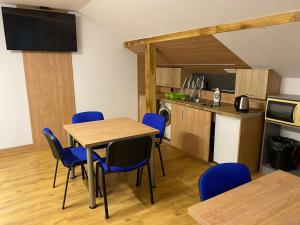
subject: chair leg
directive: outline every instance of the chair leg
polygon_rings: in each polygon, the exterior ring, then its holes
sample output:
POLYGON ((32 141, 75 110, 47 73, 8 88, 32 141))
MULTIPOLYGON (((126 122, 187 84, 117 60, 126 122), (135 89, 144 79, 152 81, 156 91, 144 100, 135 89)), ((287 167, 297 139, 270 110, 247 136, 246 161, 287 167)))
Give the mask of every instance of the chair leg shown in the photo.
POLYGON ((105 213, 106 219, 110 218, 109 217, 108 209, 107 194, 106 189, 105 174, 103 170, 101 171, 102 181, 104 196, 105 213))
POLYGON ((55 171, 53 183, 53 188, 55 188, 56 179, 58 167, 58 164, 59 160, 57 159, 55 171))
POLYGON ((140 170, 139 184, 139 186, 140 186, 142 182, 143 168, 145 167, 142 166, 140 170))
POLYGON ((165 172, 163 162, 161 151, 159 144, 157 147, 159 151, 159 154, 162 171, 164 177, 165 176, 165 172))
POLYGON ((139 180, 140 178, 140 166, 137 170, 136 183, 136 187, 140 186, 139 180))
POLYGON ((84 167, 83 166, 84 170, 85 178, 88 179, 88 176, 86 171, 84 167))
POLYGON ((99 193, 100 197, 104 197, 103 196, 100 189, 98 182, 99 172, 99 166, 100 165, 96 164, 96 173, 95 177, 96 183, 96 196, 97 198, 99 193))
POLYGON ((71 170, 71 168, 68 168, 68 171, 66 181, 65 189, 63 202, 62 209, 66 208, 65 207, 65 203, 67 192, 68 185, 70 172, 71 170))
POLYGON ((81 165, 81 167, 82 179, 85 180, 85 170, 84 165, 81 165))
POLYGON ((151 204, 154 204, 153 192, 152 185, 151 173, 149 161, 147 163, 148 176, 149 182, 150 195, 151 199, 151 204))

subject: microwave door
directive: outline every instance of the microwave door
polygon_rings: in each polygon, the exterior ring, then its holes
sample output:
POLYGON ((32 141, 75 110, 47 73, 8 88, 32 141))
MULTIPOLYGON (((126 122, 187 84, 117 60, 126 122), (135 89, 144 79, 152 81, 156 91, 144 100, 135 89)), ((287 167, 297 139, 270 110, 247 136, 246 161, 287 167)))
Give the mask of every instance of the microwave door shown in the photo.
POLYGON ((298 104, 289 103, 285 102, 271 101, 271 99, 268 103, 267 110, 267 118, 268 118, 284 122, 287 122, 294 123, 294 111, 297 105, 298 104))

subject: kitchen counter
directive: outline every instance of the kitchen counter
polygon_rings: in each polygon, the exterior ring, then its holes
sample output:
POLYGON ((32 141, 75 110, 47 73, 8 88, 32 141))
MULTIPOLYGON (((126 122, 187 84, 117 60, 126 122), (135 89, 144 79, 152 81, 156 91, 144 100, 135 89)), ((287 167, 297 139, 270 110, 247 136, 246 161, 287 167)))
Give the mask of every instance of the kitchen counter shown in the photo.
MULTIPOLYGON (((161 97, 158 97, 159 100, 166 102, 182 105, 207 111, 222 115, 232 116, 237 117, 242 119, 247 118, 251 118, 261 116, 264 114, 264 111, 260 109, 250 109, 248 113, 237 112, 235 109, 233 104, 225 103, 221 102, 220 106, 215 106, 217 107, 210 106, 211 104, 204 105, 199 103, 184 101, 186 100, 172 100, 161 97)), ((207 101, 208 104, 212 101, 207 101)))

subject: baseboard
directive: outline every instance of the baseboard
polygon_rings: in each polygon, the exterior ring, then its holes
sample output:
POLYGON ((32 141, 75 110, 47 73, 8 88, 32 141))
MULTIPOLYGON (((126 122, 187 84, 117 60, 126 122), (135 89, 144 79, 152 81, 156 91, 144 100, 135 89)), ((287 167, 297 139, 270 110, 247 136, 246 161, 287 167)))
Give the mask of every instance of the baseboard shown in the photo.
POLYGON ((24 145, 13 147, 8 148, 0 149, 0 154, 3 155, 1 154, 13 153, 11 154, 18 152, 18 151, 22 151, 26 150, 33 149, 35 148, 33 144, 27 144, 29 145, 24 145))

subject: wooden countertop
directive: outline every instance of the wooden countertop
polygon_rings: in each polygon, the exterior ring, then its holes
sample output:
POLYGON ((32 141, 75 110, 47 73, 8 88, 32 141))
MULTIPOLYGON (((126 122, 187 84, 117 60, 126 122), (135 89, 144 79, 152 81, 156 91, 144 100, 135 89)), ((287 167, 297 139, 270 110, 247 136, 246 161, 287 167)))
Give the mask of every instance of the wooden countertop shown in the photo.
POLYGON ((189 208, 188 213, 198 223, 208 225, 226 224, 227 225, 254 225, 258 224, 273 225, 294 225, 299 224, 300 218, 300 178, 283 171, 276 171, 258 179, 236 188, 215 197, 199 203, 189 208))
MULTIPOLYGON (((208 111, 222 115, 231 116, 237 117, 242 119, 247 118, 251 118, 261 116, 264 114, 264 111, 259 109, 250 109, 248 113, 237 112, 235 109, 233 104, 225 103, 221 102, 220 106, 216 107, 205 106, 201 104, 192 102, 190 102, 183 100, 172 100, 161 97, 158 97, 159 100, 166 102, 182 105, 207 111, 208 111)), ((211 101, 206 101, 209 102, 211 101)))

